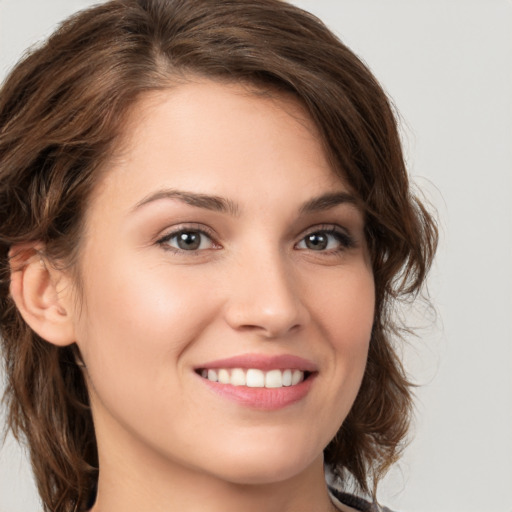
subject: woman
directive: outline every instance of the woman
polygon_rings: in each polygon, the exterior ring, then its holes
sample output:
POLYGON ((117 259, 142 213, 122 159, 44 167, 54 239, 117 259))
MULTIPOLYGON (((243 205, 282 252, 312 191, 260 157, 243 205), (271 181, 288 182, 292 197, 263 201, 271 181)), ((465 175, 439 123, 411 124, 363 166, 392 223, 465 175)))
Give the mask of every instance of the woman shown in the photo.
POLYGON ((9 426, 18 437, 26 437, 40 494, 46 511, 235 510, 282 511, 375 510, 379 508, 346 493, 352 481, 375 501, 377 481, 398 457, 407 431, 411 405, 410 386, 392 346, 397 330, 390 316, 395 300, 419 293, 435 251, 437 229, 423 205, 411 195, 393 114, 386 96, 366 67, 314 17, 281 1, 114 0, 76 15, 14 69, 0 93, 1 331, 8 381, 9 426), (326 487, 323 465, 335 476, 338 490, 326 487))

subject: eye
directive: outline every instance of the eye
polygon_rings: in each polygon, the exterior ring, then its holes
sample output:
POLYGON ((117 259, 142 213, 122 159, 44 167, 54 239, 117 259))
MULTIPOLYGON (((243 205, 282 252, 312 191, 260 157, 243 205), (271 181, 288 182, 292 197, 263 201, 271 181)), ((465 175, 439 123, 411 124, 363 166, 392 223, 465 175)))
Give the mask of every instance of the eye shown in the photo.
POLYGON ((209 234, 199 229, 181 229, 166 235, 157 242, 162 245, 167 249, 178 251, 185 251, 189 252, 215 248, 215 244, 209 234))
POLYGON ((329 228, 308 233, 296 246, 299 249, 305 249, 320 252, 320 251, 329 252, 337 252, 352 247, 354 244, 352 239, 349 235, 334 228, 329 228))

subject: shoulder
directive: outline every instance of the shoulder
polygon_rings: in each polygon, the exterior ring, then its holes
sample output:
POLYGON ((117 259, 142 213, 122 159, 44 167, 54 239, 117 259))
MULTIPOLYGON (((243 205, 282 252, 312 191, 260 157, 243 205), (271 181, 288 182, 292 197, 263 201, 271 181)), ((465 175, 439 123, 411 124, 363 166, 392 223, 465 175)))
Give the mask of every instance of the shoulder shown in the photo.
MULTIPOLYGON (((364 499, 354 495, 343 492, 333 487, 329 486, 329 491, 335 504, 348 507, 352 510, 359 512, 393 512, 389 508, 381 506, 376 503, 372 503, 364 499)), ((342 507, 341 510, 345 510, 342 507)))

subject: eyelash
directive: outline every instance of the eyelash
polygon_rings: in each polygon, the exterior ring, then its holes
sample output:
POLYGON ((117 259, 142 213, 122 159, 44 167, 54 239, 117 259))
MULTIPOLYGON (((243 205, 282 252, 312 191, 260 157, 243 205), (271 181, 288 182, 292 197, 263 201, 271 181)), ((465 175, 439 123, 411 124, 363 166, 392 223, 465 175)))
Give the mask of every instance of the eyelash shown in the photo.
POLYGON ((345 231, 332 225, 320 225, 313 228, 302 237, 299 243, 305 241, 308 236, 316 234, 330 235, 336 239, 339 245, 336 249, 317 251, 312 252, 320 252, 324 254, 336 254, 355 247, 356 245, 355 240, 345 231))
MULTIPOLYGON (((202 226, 181 226, 158 239, 157 244, 161 246, 166 250, 170 251, 176 254, 196 255, 207 249, 200 249, 186 250, 171 246, 170 242, 181 234, 192 233, 207 237, 211 242, 215 249, 222 247, 214 241, 215 236, 213 232, 202 226)), ((339 242, 339 246, 334 249, 316 251, 309 249, 313 252, 317 252, 325 254, 337 254, 351 248, 356 246, 354 239, 347 233, 338 228, 331 225, 320 225, 313 228, 306 233, 295 246, 305 241, 308 236, 321 234, 332 236, 339 242)), ((299 250, 309 250, 307 248, 299 250)))
POLYGON ((170 241, 181 234, 190 233, 197 233, 210 239, 215 248, 219 248, 221 246, 214 241, 215 235, 212 231, 202 226, 195 226, 180 226, 157 240, 157 244, 161 246, 165 250, 170 251, 176 254, 198 255, 203 250, 186 250, 171 246, 170 241))

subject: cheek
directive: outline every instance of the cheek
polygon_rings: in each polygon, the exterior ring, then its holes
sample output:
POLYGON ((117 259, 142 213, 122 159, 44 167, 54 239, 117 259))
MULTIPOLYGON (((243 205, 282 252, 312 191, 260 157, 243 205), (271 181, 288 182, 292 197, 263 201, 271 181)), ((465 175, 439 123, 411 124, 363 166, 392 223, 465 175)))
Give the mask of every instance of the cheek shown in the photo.
MULTIPOLYGON (((371 272, 365 269, 359 276, 354 276, 353 281, 349 287, 350 293, 344 293, 339 302, 339 310, 347 313, 342 314, 338 311, 337 315, 340 321, 336 327, 340 334, 337 338, 338 353, 339 359, 349 371, 353 372, 356 387, 359 388, 365 369, 369 346, 375 315, 375 292, 373 276, 371 272)), ((331 314, 336 315, 335 310, 331 314)))
POLYGON ((345 272, 341 272, 325 282, 324 288, 316 286, 309 291, 310 303, 319 328, 323 330, 322 337, 329 341, 330 351, 330 356, 333 367, 333 392, 352 395, 354 400, 364 374, 375 314, 375 291, 373 275, 368 267, 362 265, 345 272))
POLYGON ((89 371, 89 376, 94 386, 104 388, 108 395, 127 396, 138 395, 144 392, 156 392, 169 388, 169 381, 180 372, 180 356, 210 322, 215 315, 215 303, 204 284, 204 278, 197 273, 175 272, 171 274, 168 265, 160 264, 151 268, 138 266, 118 258, 115 266, 96 265, 89 275, 94 275, 94 280, 90 280, 85 291, 86 302, 80 324, 78 342, 89 371))
POLYGON ((173 437, 178 436, 180 423, 175 419, 183 416, 194 417, 191 402, 187 397, 184 375, 187 371, 185 354, 215 317, 216 302, 205 285, 205 277, 197 273, 171 271, 168 265, 158 263, 156 267, 136 268, 130 263, 117 258, 115 266, 98 268, 85 293, 87 299, 81 324, 81 336, 78 341, 87 369, 88 386, 94 407, 96 428, 103 432, 113 432, 122 439, 125 431, 136 432, 149 446, 161 439, 163 428, 173 437))
POLYGON ((324 287, 316 285, 309 290, 307 294, 310 299, 310 305, 326 330, 326 334, 335 348, 342 350, 359 350, 368 344, 371 334, 375 311, 375 290, 372 272, 364 264, 346 271, 342 271, 324 280, 324 287))

